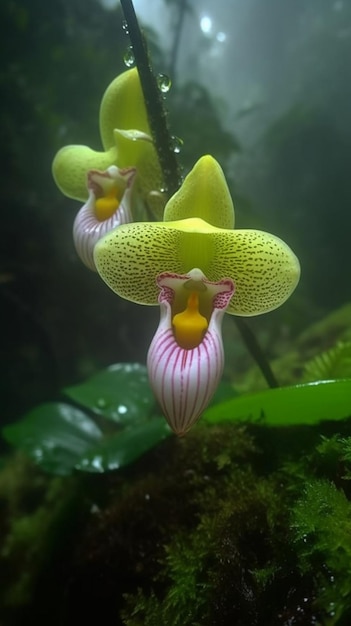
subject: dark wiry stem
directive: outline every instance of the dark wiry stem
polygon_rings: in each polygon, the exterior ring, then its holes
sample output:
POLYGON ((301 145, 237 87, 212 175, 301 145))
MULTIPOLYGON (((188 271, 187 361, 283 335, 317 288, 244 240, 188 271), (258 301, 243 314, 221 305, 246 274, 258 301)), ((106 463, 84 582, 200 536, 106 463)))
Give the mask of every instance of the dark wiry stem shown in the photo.
POLYGON ((274 374, 266 357, 253 332, 247 323, 240 317, 234 318, 236 325, 247 348, 253 358, 256 362, 269 387, 274 388, 279 386, 274 374))
POLYGON ((131 0, 121 0, 122 7, 125 19, 127 23, 135 61, 138 70, 150 127, 163 174, 165 186, 167 190, 167 195, 171 196, 179 189, 181 182, 181 178, 179 169, 175 154, 172 146, 172 142, 168 127, 166 114, 156 79, 151 67, 146 44, 141 32, 134 9, 133 4, 131 0))
POLYGON ((175 34, 172 48, 170 64, 169 70, 173 83, 175 80, 176 65, 179 48, 181 35, 184 21, 187 4, 187 0, 180 0, 179 10, 177 22, 175 28, 175 34))

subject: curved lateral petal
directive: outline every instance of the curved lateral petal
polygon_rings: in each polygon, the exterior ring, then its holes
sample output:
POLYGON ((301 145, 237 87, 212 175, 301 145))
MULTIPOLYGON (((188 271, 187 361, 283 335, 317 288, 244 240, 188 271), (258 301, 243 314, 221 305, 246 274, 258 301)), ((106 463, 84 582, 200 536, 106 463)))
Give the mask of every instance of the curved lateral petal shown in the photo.
POLYGON ((156 276, 166 271, 184 275, 195 267, 200 268, 210 281, 218 281, 225 277, 231 279, 236 284, 236 291, 226 312, 238 315, 252 316, 267 312, 280 306, 290 295, 298 283, 300 272, 300 267, 297 257, 281 239, 263 231, 219 229, 197 218, 175 222, 153 223, 136 223, 120 227, 99 241, 94 250, 96 267, 104 281, 121 297, 143 304, 156 304, 158 293, 156 285, 156 276))
POLYGON ((88 198, 87 179, 87 175, 88 171, 97 169, 102 170, 107 170, 109 166, 117 163, 117 148, 114 146, 106 152, 98 152, 93 150, 86 146, 80 145, 69 145, 59 150, 54 159, 52 166, 52 171, 55 182, 64 195, 77 200, 84 201, 88 198))

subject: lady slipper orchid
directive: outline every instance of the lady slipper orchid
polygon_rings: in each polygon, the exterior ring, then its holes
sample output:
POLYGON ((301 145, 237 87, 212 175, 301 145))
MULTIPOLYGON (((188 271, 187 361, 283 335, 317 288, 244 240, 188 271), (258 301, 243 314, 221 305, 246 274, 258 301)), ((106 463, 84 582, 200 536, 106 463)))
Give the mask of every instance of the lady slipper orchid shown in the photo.
POLYGON ((216 389, 222 374, 224 365, 224 354, 221 333, 221 324, 224 313, 234 292, 234 286, 231 280, 222 280, 215 283, 207 280, 201 270, 195 268, 186 275, 181 275, 165 273, 158 276, 157 283, 160 289, 159 301, 161 310, 160 323, 149 349, 147 360, 150 384, 168 422, 176 434, 184 435, 197 420, 210 401, 216 389))
POLYGON ((83 201, 87 200, 88 194, 86 182, 88 172, 92 170, 106 171, 112 165, 122 169, 133 167, 137 168, 137 179, 136 184, 137 190, 147 206, 160 218, 164 207, 165 201, 163 195, 160 191, 163 184, 161 171, 149 127, 144 100, 137 69, 133 68, 119 75, 108 87, 102 99, 99 118, 103 151, 96 151, 86 146, 80 145, 70 145, 63 148, 56 154, 52 167, 54 180, 62 193, 71 198, 83 201))
POLYGON ((105 282, 120 296, 137 303, 151 305, 159 303, 161 308, 161 322, 150 349, 148 364, 151 384, 168 420, 175 432, 184 433, 198 418, 215 389, 222 367, 215 364, 221 357, 220 341, 213 341, 212 337, 219 334, 219 321, 223 312, 244 316, 253 316, 273 310, 285 302, 297 285, 300 273, 299 261, 292 251, 280 238, 262 231, 247 229, 233 230, 234 210, 223 174, 217 162, 210 155, 200 159, 177 192, 166 205, 163 222, 126 224, 110 232, 95 245, 94 258, 97 270, 105 282), (212 362, 207 372, 194 374, 194 367, 212 362), (196 324, 189 329, 183 322, 196 319, 196 324), (183 340, 188 332, 191 339, 190 344, 183 340), (185 318, 176 317, 185 312, 185 318))
POLYGON ((78 213, 75 219, 73 229, 73 238, 77 252, 83 262, 88 268, 95 270, 93 255, 94 248, 98 240, 108 232, 119 225, 128 223, 132 221, 131 204, 131 194, 136 172, 135 168, 120 170, 115 166, 110 166, 105 172, 94 170, 88 171, 88 184, 89 196, 88 200, 78 213))

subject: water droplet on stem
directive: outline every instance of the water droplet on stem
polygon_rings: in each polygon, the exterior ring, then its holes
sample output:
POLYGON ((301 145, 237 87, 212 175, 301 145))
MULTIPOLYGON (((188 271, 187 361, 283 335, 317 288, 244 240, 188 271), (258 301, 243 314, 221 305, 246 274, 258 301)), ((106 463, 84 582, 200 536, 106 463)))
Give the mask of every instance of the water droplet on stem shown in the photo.
POLYGON ((171 79, 165 74, 159 73, 156 77, 157 84, 159 89, 163 94, 168 93, 171 87, 171 79))
POLYGON ((132 46, 129 46, 123 56, 123 60, 125 65, 129 68, 134 66, 135 60, 134 54, 132 46))
POLYGON ((182 139, 176 136, 172 136, 171 139, 171 145, 173 152, 177 154, 180 153, 182 147, 184 142, 183 141, 182 139))

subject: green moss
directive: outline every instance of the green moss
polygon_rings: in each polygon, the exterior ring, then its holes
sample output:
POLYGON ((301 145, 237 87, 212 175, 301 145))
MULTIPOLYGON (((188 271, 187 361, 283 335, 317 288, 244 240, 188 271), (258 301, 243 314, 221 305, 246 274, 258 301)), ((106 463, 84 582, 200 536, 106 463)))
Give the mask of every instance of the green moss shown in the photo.
POLYGON ((313 571, 317 583, 316 588, 316 604, 322 612, 325 618, 325 623, 335 624, 344 623, 340 621, 344 615, 348 615, 350 620, 351 604, 351 576, 350 572, 351 552, 351 505, 342 491, 337 489, 334 484, 326 480, 315 480, 305 485, 303 494, 294 508, 292 517, 299 559, 299 566, 303 572, 313 571))
POLYGON ((300 570, 290 523, 290 504, 296 496, 288 484, 296 477, 278 470, 278 457, 273 461, 273 471, 264 470, 265 461, 251 434, 242 426, 208 427, 204 425, 198 427, 182 440, 172 439, 163 445, 158 459, 156 452, 125 474, 123 484, 119 481, 110 488, 110 505, 94 517, 78 551, 68 594, 68 611, 73 614, 83 597, 76 590, 82 589, 87 614, 103 620, 114 611, 115 623, 127 626, 166 624, 188 626, 234 623, 238 626, 273 623, 278 614, 286 616, 286 623, 297 614, 297 606, 303 605, 303 616, 307 619, 314 617, 312 573, 300 570))
POLYGON ((23 456, 19 454, 8 460, 0 474, 0 504, 6 514, 1 517, 0 568, 5 582, 1 585, 0 596, 1 605, 8 608, 13 607, 19 608, 28 605, 32 602, 38 580, 57 547, 57 541, 62 529, 63 520, 70 516, 72 512, 71 503, 73 494, 76 490, 73 482, 65 482, 61 479, 51 479, 43 474, 23 456))
POLYGON ((308 381, 319 380, 324 380, 351 377, 351 341, 346 342, 338 342, 335 346, 315 357, 306 364, 304 370, 304 379, 308 381))

